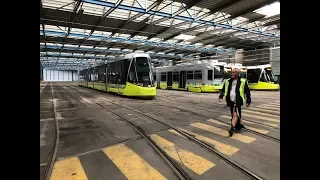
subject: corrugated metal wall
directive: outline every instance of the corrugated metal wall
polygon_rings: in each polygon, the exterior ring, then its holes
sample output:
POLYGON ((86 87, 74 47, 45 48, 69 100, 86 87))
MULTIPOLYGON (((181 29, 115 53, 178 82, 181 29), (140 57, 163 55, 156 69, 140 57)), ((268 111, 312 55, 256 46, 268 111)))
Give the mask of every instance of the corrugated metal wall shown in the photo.
POLYGON ((44 69, 43 71, 43 75, 44 81, 78 81, 78 71, 66 71, 56 70, 44 69))
POLYGON ((270 62, 270 50, 268 49, 257 49, 259 50, 244 51, 243 54, 243 65, 247 66, 251 66, 260 65, 269 64, 270 62))
POLYGON ((276 75, 280 75, 280 47, 278 48, 271 48, 270 51, 270 63, 272 67, 273 73, 276 75))
POLYGON ((43 69, 40 61, 40 81, 43 80, 43 69))

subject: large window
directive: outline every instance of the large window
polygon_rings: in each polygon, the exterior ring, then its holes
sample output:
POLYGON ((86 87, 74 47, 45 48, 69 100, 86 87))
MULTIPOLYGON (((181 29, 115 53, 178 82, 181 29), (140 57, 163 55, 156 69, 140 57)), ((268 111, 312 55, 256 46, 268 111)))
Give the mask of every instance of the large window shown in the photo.
POLYGON ((149 84, 151 80, 150 77, 150 73, 151 71, 149 61, 146 57, 137 57, 136 60, 136 66, 137 78, 139 83, 144 83, 149 82, 149 84))
POLYGON ((271 68, 266 68, 264 69, 265 71, 267 81, 275 82, 275 78, 271 68))
POLYGON ((224 79, 227 79, 231 78, 232 72, 232 68, 224 68, 224 79))
POLYGON ((258 83, 261 72, 261 70, 259 69, 248 69, 247 72, 247 77, 248 83, 258 83))
POLYGON ((193 71, 187 71, 187 79, 189 80, 193 80, 193 75, 194 77, 193 71))
POLYGON ((208 78, 206 79, 210 80, 213 80, 213 70, 209 69, 208 72, 208 78))
POLYGON ((224 76, 224 66, 214 66, 214 79, 222 79, 224 76))
POLYGON ((161 81, 166 81, 166 73, 161 73, 161 81))
POLYGON ((196 71, 194 71, 194 79, 197 80, 201 80, 202 78, 202 72, 198 70, 196 71))
POLYGON ((173 72, 173 82, 179 82, 179 72, 173 72))
POLYGON ((247 76, 247 69, 243 68, 241 68, 240 71, 240 77, 242 78, 246 78, 247 76))
POLYGON ((153 81, 156 81, 156 73, 153 73, 153 81))
POLYGON ((129 72, 128 78, 128 82, 133 83, 137 82, 137 80, 135 68, 135 64, 134 60, 132 60, 129 72))
POLYGON ((116 79, 115 66, 115 62, 112 62, 108 64, 107 75, 108 83, 116 83, 116 79))

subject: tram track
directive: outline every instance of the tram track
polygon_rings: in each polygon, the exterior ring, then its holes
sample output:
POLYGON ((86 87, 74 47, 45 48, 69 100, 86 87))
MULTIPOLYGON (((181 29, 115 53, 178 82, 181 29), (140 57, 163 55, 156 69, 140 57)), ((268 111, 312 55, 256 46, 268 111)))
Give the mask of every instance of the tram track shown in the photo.
MULTIPOLYGON (((230 122, 227 122, 223 120, 221 120, 219 116, 223 115, 227 115, 227 114, 216 111, 210 111, 206 109, 200 109, 202 110, 215 113, 217 115, 213 116, 210 116, 198 113, 187 109, 175 106, 169 105, 171 104, 175 104, 175 102, 165 100, 158 98, 155 99, 164 102, 166 102, 165 106, 172 108, 178 109, 178 110, 190 113, 191 114, 199 116, 210 119, 211 118, 213 118, 218 121, 222 123, 226 124, 230 126, 230 122)), ((280 143, 280 139, 279 139, 275 137, 264 134, 247 128, 244 128, 244 130, 248 132, 259 136, 276 142, 280 143)), ((280 128, 276 127, 263 123, 262 123, 255 121, 246 119, 242 119, 244 120, 253 123, 263 126, 273 129, 280 130, 280 128)), ((218 103, 216 106, 222 107, 222 105, 218 105, 218 103)), ((93 90, 95 90, 94 88, 93 90)), ((180 104, 179 106, 181 106, 180 104)), ((197 108, 199 108, 198 106, 197 108)))
MULTIPOLYGON (((78 93, 75 93, 81 98, 109 112, 118 117, 124 122, 136 131, 142 138, 146 140, 149 145, 160 155, 167 164, 173 171, 177 176, 179 179, 184 180, 192 180, 184 171, 184 170, 177 165, 172 158, 168 157, 170 156, 168 155, 145 133, 144 130, 137 125, 133 123, 129 120, 121 115, 106 107, 100 104, 82 96, 78 93)), ((69 89, 67 86, 63 85, 61 86, 63 86, 69 89)))
MULTIPOLYGON (((168 127, 168 129, 173 129, 186 138, 191 141, 202 147, 212 153, 225 162, 242 173, 244 174, 251 179, 259 180, 263 179, 258 175, 252 172, 240 164, 236 162, 228 157, 224 155, 209 144, 203 141, 196 138, 195 136, 188 133, 180 129, 160 120, 140 111, 123 105, 104 98, 102 97, 98 97, 110 103, 111 104, 130 110, 135 112, 146 117, 164 125, 168 127)), ((161 148, 157 146, 155 142, 147 135, 143 132, 145 131, 137 125, 131 122, 126 118, 125 118, 118 113, 104 106, 99 103, 93 101, 80 95, 80 93, 76 92, 79 96, 80 97, 84 99, 117 116, 137 131, 143 138, 147 140, 148 138, 148 143, 153 147, 157 148, 154 150, 164 153, 164 157, 168 157, 168 161, 170 162, 174 162, 161 148), (158 147, 160 149, 156 150, 158 147)), ((184 177, 190 179, 188 176, 183 176, 183 174, 182 173, 179 177, 184 177)), ((175 172, 179 172, 183 170, 178 168, 175 172)), ((78 90, 77 88, 70 86, 68 86, 73 88, 78 90)), ((175 167, 174 163, 172 167, 175 167)))
MULTIPOLYGON (((214 118, 218 121, 226 124, 230 126, 232 124, 229 122, 227 122, 223 120, 219 119, 219 117, 215 117, 209 116, 192 111, 184 108, 174 106, 167 104, 165 105, 168 106, 168 107, 178 109, 182 111, 186 112, 199 116, 206 118, 214 118)), ((280 139, 264 134, 261 133, 247 128, 244 128, 245 131, 252 133, 257 135, 274 141, 280 143, 280 139)), ((278 129, 278 128, 271 126, 266 125, 266 124, 259 123, 255 121, 252 121, 245 119, 247 121, 265 126, 269 126, 268 127, 278 129)), ((156 100, 158 100, 169 103, 175 103, 173 102, 167 101, 159 99, 156 100)), ((222 113, 218 115, 226 115, 222 113)), ((209 110, 201 109, 207 111, 209 110)))
MULTIPOLYGON (((173 108, 179 109, 183 111, 187 109, 181 108, 181 104, 178 103, 183 103, 179 101, 177 102, 174 98, 175 102, 173 101, 164 100, 164 99, 158 97, 155 99, 164 102, 166 102, 165 106, 169 106, 173 108), (177 104, 177 106, 170 106, 170 104, 177 104), (176 107, 179 106, 180 108, 176 107)), ((268 127, 273 129, 280 130, 280 128, 276 127, 263 123, 262 123, 255 121, 243 118, 242 119, 250 122, 253 123, 268 127)), ((212 110, 204 109, 204 107, 200 105, 197 105, 197 108, 202 110, 215 113, 219 115, 219 116, 224 115, 228 115, 230 114, 222 113, 217 110, 212 110)), ((225 106, 219 104, 213 103, 212 104, 208 104, 208 105, 222 108, 225 108, 225 106)), ((191 105, 189 106, 185 105, 186 103, 187 102, 183 102, 184 105, 183 106, 187 107, 191 107, 191 105)), ((204 117, 202 114, 198 113, 196 114, 204 117)), ((193 112, 194 111, 186 110, 189 112, 193 112)), ((272 115, 279 116, 275 114, 274 114, 270 114, 272 115)), ((214 118, 218 118, 220 117, 216 116, 214 118)), ((256 112, 260 112, 262 111, 258 111, 256 112)), ((206 116, 206 118, 208 117, 210 116, 206 116)), ((243 109, 246 110, 246 109, 247 108, 243 109)), ((210 117, 211 118, 213 118, 214 117, 210 117)), ((266 112, 261 112, 264 113, 266 112)), ((192 103, 191 101, 190 103, 192 103)), ((195 111, 194 113, 196 113, 195 111)))
MULTIPOLYGON (((220 107, 222 108, 227 106, 224 104, 214 102, 206 103, 207 99, 203 99, 202 101, 201 99, 201 104, 197 104, 198 107, 204 107, 200 105, 203 104, 211 106, 220 107)), ((181 101, 182 100, 178 98, 172 99, 172 96, 158 95, 157 96, 155 99, 159 99, 159 97, 162 98, 170 98, 176 102, 182 103, 181 101)), ((261 102, 252 102, 250 107, 251 107, 255 108, 260 106, 260 105, 265 103, 261 102)), ((255 111, 259 112, 266 113, 266 109, 268 111, 268 108, 259 107, 261 108, 259 109, 255 109, 255 111)), ((275 115, 279 116, 279 113, 273 112, 271 110, 271 112, 267 112, 272 115, 275 115)), ((192 101, 188 101, 187 102, 191 103, 193 103, 192 101)), ((183 103, 187 103, 186 102, 186 100, 185 102, 184 100, 183 103)), ((218 98, 219 97, 215 98, 218 99, 218 98)), ((177 96, 176 94, 175 96, 177 96)))
POLYGON ((59 141, 59 128, 58 121, 56 117, 56 105, 54 95, 54 91, 52 85, 52 83, 50 83, 51 89, 53 110, 52 113, 53 113, 54 129, 54 138, 52 146, 49 154, 48 157, 47 163, 44 163, 40 165, 41 168, 41 165, 46 167, 45 168, 44 173, 41 179, 43 180, 47 180, 51 178, 50 177, 54 164, 56 157, 59 141))

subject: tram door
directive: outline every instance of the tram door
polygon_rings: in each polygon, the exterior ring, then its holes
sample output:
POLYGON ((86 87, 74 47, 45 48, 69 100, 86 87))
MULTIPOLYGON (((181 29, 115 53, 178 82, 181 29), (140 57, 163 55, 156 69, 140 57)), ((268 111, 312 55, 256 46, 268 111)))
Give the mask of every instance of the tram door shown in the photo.
POLYGON ((185 88, 186 82, 186 71, 180 71, 179 76, 179 88, 185 88))
POLYGON ((172 85, 173 81, 172 76, 172 72, 168 72, 167 75, 167 89, 172 89, 172 85))

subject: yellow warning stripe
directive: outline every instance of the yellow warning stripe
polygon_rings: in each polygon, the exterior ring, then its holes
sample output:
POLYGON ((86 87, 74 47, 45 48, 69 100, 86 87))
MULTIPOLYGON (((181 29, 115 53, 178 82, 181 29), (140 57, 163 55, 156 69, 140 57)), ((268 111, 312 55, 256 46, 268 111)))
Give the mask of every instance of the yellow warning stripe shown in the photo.
MULTIPOLYGON (((222 153, 223 153, 230 156, 239 151, 239 149, 234 147, 220 142, 206 137, 195 133, 181 128, 178 128, 190 134, 195 136, 196 138, 200 140, 214 145, 215 149, 216 149, 222 153)), ((183 136, 179 133, 176 131, 172 129, 170 129, 169 132, 176 134, 184 138, 186 137, 184 136, 183 136)))
MULTIPOLYGON (((259 122, 260 124, 255 123, 250 121, 245 120, 241 120, 242 122, 246 122, 246 123, 259 125, 262 124, 271 126, 275 127, 279 127, 277 126, 279 125, 270 123, 264 122, 259 122)), ((221 115, 220 118, 221 118, 229 119, 230 121, 231 117, 226 115, 221 115)))
POLYGON ((280 107, 270 106, 262 105, 258 105, 260 106, 255 106, 256 108, 260 108, 274 110, 280 111, 280 107))
POLYGON ((276 118, 280 118, 278 117, 280 116, 271 114, 255 111, 250 110, 246 109, 243 109, 244 114, 243 112, 244 115, 248 113, 257 114, 263 116, 267 116, 276 118))
POLYGON ((261 111, 267 113, 271 113, 278 112, 279 113, 280 110, 279 108, 279 111, 277 110, 273 110, 261 108, 253 107, 248 108, 251 110, 261 111))
POLYGON ((255 123, 250 121, 244 120, 241 121, 251 124, 262 125, 268 125, 274 127, 278 127, 278 125, 264 122, 259 122, 260 124, 255 123))
MULTIPOLYGON (((229 137, 229 135, 227 131, 223 129, 218 128, 201 123, 194 123, 189 125, 191 125, 191 126, 205 130, 222 136, 229 137)), ((250 143, 254 141, 256 139, 254 138, 240 134, 235 134, 230 138, 246 143, 250 143)))
MULTIPOLYGON (((268 131, 261 129, 256 128, 247 126, 245 126, 247 130, 248 129, 264 134, 266 134, 270 131, 268 131)), ((220 122, 213 119, 211 119, 207 120, 207 121, 222 125, 227 126, 229 126, 227 124, 223 123, 220 122)))
POLYGON ((84 170, 78 157, 74 157, 70 158, 58 161, 55 164, 51 175, 50 180, 88 180, 88 179, 84 170))
POLYGON ((173 143, 155 134, 154 134, 150 136, 153 141, 171 157, 191 170, 199 175, 203 174, 205 172, 211 168, 215 166, 215 164, 189 151, 182 149, 178 147, 173 143))
POLYGON ((109 147, 104 149, 103 151, 112 161, 126 177, 130 180, 144 180, 157 179, 162 180, 167 179, 151 166, 143 159, 133 151, 125 145, 124 144, 120 144, 118 145, 109 147))
POLYGON ((274 122, 278 122, 279 124, 280 120, 279 119, 271 118, 262 116, 258 116, 246 113, 247 114, 243 114, 243 116, 254 118, 262 120, 270 121, 274 122))

